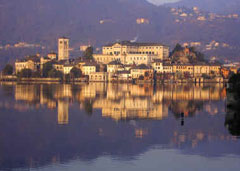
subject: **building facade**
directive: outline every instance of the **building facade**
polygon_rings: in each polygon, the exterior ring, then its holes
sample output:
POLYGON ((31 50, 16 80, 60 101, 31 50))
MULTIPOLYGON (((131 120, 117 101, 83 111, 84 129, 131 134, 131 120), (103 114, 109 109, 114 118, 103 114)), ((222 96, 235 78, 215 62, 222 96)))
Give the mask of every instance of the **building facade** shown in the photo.
POLYGON ((160 60, 167 59, 169 56, 169 47, 158 43, 139 43, 127 41, 121 41, 123 42, 118 42, 104 46, 103 46, 102 50, 102 54, 95 54, 93 55, 94 59, 98 62, 107 64, 108 63, 115 60, 119 60, 120 61, 124 64, 134 64, 134 63, 138 65, 143 64, 150 64, 150 62, 154 59, 162 59, 160 60))

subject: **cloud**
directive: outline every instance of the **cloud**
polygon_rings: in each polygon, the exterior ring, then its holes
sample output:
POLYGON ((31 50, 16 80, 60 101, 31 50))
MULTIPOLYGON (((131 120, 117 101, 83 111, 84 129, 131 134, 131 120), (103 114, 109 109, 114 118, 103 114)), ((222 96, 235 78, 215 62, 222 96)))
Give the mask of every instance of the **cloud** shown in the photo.
POLYGON ((150 2, 156 5, 161 5, 161 4, 174 2, 181 1, 179 0, 147 0, 150 2))

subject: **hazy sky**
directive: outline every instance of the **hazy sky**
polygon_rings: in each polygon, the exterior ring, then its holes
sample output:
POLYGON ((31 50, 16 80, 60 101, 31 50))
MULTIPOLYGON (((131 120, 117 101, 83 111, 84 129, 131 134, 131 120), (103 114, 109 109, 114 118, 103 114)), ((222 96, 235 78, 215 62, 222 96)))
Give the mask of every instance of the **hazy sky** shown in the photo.
POLYGON ((180 0, 148 0, 148 1, 158 5, 165 3, 172 2, 176 2, 180 0))

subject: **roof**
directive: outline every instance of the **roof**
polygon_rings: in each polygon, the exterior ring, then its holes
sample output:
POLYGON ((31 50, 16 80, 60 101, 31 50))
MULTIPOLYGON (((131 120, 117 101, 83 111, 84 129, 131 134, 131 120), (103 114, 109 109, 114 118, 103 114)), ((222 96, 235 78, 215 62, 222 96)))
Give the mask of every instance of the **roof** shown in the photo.
POLYGON ((192 64, 172 64, 175 66, 195 66, 192 64))
POLYGON ((105 47, 110 47, 117 43, 123 46, 125 45, 126 46, 167 46, 165 45, 160 43, 156 43, 144 42, 136 42, 126 41, 122 41, 120 42, 116 42, 109 44, 105 45, 105 47))
POLYGON ((138 65, 132 68, 133 69, 150 69, 152 68, 144 64, 140 64, 142 65, 138 65))
POLYGON ((167 63, 163 64, 163 66, 174 66, 171 64, 165 64, 167 63))
POLYGON ((97 63, 93 62, 87 62, 82 66, 97 66, 97 63))
POLYGON ((107 64, 109 65, 122 65, 122 63, 120 61, 116 60, 115 61, 111 61, 111 62, 107 64))
POLYGON ((164 62, 160 59, 153 59, 153 62, 164 62))
POLYGON ((45 56, 44 58, 43 56, 43 59, 48 60, 52 60, 50 58, 45 56))
POLYGON ((40 62, 40 58, 36 56, 29 56, 27 57, 26 57, 23 59, 16 60, 16 62, 26 62, 30 60, 34 62, 40 62))
POLYGON ((130 71, 129 71, 123 70, 125 71, 117 71, 117 74, 130 74, 130 71))
POLYGON ((69 63, 69 61, 67 60, 61 60, 56 62, 58 63, 56 64, 61 64, 59 65, 63 64, 62 65, 69 63))
POLYGON ((48 56, 50 54, 58 55, 57 54, 56 52, 51 52, 49 54, 48 52, 48 56))
POLYGON ((57 38, 60 39, 70 39, 64 36, 57 38))
POLYGON ((64 67, 74 67, 74 65, 72 64, 64 64, 64 67))

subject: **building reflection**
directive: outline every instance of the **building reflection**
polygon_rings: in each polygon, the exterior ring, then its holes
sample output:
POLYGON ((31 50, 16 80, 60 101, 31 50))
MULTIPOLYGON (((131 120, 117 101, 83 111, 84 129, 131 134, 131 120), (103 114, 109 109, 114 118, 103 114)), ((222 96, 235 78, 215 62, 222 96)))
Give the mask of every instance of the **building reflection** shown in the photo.
MULTIPOLYGON (((78 158, 86 161, 96 159, 104 154, 108 154, 113 156, 131 158, 142 154, 152 148, 159 147, 171 149, 181 149, 186 154, 190 153, 203 155, 208 157, 229 154, 240 154, 239 150, 236 150, 239 145, 234 137, 227 133, 222 122, 224 121, 224 115, 219 115, 225 111, 224 102, 226 95, 225 89, 221 84, 213 85, 160 85, 156 86, 148 85, 118 84, 109 84, 95 83, 93 84, 66 85, 52 84, 38 84, 34 85, 22 84, 13 85, 14 90, 12 94, 6 96, 2 96, 0 103, 0 108, 2 108, 1 117, 0 133, 1 141, 0 148, 1 168, 10 167, 16 168, 23 167, 17 163, 21 163, 27 167, 39 167, 54 163, 68 162, 69 160, 78 158), (201 117, 189 118, 189 117, 201 115, 201 117), (20 138, 22 142, 15 146, 20 138), (18 161, 13 164, 8 161, 18 161), (220 143, 216 146, 216 142, 220 143)), ((239 127, 231 127, 236 125, 232 120, 231 114, 227 124, 236 131, 239 127)), ((6 90, 0 89, 0 94, 5 91, 6 90)))
POLYGON ((68 101, 66 101, 58 100, 58 124, 62 125, 67 124, 68 124, 69 120, 69 105, 68 101))
POLYGON ((218 108, 214 108, 209 106, 209 102, 218 100, 225 98, 226 94, 225 89, 221 84, 211 85, 160 85, 155 87, 149 84, 144 85, 124 84, 114 84, 93 83, 89 84, 76 85, 64 84, 50 84, 32 85, 19 84, 15 85, 15 101, 22 101, 31 106, 42 106, 46 105, 49 109, 57 109, 58 115, 58 124, 68 124, 69 118, 69 104, 76 102, 80 103, 80 108, 85 110, 87 114, 91 114, 94 109, 100 109, 102 112, 102 117, 106 118, 110 118, 116 121, 123 120, 146 119, 157 120, 161 120, 168 117, 170 112, 179 119, 181 112, 186 117, 195 115, 197 111, 201 110, 203 108, 213 115, 218 113, 218 108), (205 102, 208 102, 205 107, 204 106, 205 102))

